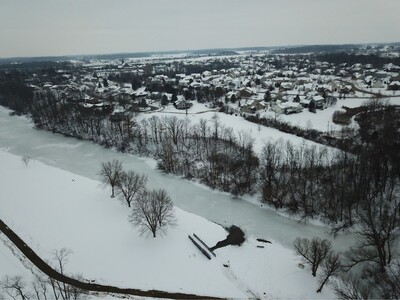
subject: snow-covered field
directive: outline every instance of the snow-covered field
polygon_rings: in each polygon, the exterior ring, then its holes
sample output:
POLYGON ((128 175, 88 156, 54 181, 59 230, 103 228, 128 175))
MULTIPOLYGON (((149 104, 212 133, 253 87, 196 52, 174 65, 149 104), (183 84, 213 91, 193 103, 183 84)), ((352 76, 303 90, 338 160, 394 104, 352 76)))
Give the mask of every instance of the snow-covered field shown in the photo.
MULTIPOLYGON (((89 279, 118 286, 192 293, 225 297, 240 298, 259 296, 263 298, 334 298, 333 293, 326 287, 321 294, 316 294, 317 283, 308 270, 298 268, 299 259, 292 250, 285 248, 274 241, 263 248, 257 248, 258 242, 251 235, 242 247, 232 247, 216 250, 217 258, 209 261, 200 253, 188 239, 187 235, 195 232, 211 245, 225 238, 226 233, 222 227, 197 216, 176 208, 178 226, 168 231, 168 235, 164 237, 150 238, 141 237, 136 229, 127 221, 129 209, 117 200, 109 198, 109 191, 102 189, 97 181, 45 165, 38 161, 32 160, 27 167, 19 157, 0 150, 0 176, 1 180, 0 199, 0 217, 13 229, 42 257, 49 260, 54 250, 65 247, 72 250, 67 267, 67 273, 80 274, 89 279), (229 268, 222 267, 224 263, 229 263, 229 268)), ((24 273, 22 265, 10 254, 9 249, 0 245, 0 276, 13 272, 24 273)))
MULTIPOLYGON (((332 122, 332 116, 335 111, 345 111, 341 106, 346 106, 350 108, 360 107, 370 100, 363 98, 348 98, 346 99, 338 99, 336 104, 323 110, 317 110, 316 113, 312 113, 305 109, 301 112, 297 114, 292 114, 288 115, 282 114, 277 116, 277 119, 291 124, 299 127, 315 129, 323 132, 327 132, 338 131, 342 129, 342 126, 332 122)), ((400 96, 395 98, 389 98, 389 103, 396 105, 400 105, 400 96)), ((265 116, 273 118, 275 117, 275 113, 271 111, 268 111, 260 114, 261 116, 265 116)))

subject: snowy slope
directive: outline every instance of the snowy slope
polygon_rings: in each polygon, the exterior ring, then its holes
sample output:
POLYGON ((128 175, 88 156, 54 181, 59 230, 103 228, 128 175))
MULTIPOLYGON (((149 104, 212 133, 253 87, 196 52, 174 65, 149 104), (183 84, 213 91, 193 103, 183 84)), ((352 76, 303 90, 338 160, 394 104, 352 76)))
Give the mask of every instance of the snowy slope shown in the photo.
POLYGON ((31 273, 21 262, 17 257, 13 255, 13 253, 10 248, 6 246, 3 242, 4 235, 2 235, 0 242, 0 279, 7 275, 11 277, 19 275, 28 278, 30 278, 31 273))
MULTIPOLYGON (((242 247, 232 247, 216 250, 217 258, 209 261, 189 242, 187 235, 195 232, 211 245, 224 238, 226 234, 222 227, 199 217, 176 208, 178 226, 170 230, 166 237, 148 238, 140 237, 137 231, 127 220, 129 212, 127 208, 116 200, 109 198, 109 191, 101 188, 97 182, 32 160, 27 168, 18 157, 0 150, 0 176, 1 180, 0 199, 0 217, 19 234, 40 255, 47 259, 51 258, 53 250, 65 247, 73 250, 67 266, 67 273, 82 275, 86 278, 123 287, 131 287, 145 289, 158 289, 234 298, 247 298, 255 295, 267 298, 333 298, 332 292, 327 288, 320 294, 316 294, 317 283, 307 270, 302 270, 297 267, 299 260, 292 250, 286 249, 273 241, 273 244, 265 244, 265 248, 256 248, 258 244, 252 236, 242 247), (223 263, 228 263, 230 268, 223 267, 223 263)), ((14 270, 14 264, 5 263, 12 258, 9 254, 0 256, 0 266, 8 264, 7 271, 0 271, 0 275, 14 270)), ((0 254, 9 252, 2 245, 0 254)), ((17 274, 21 271, 16 267, 17 274)))
MULTIPOLYGON (((343 126, 336 124, 332 122, 332 117, 335 111, 345 111, 342 106, 353 108, 365 105, 370 100, 365 98, 350 98, 344 99, 338 99, 336 104, 323 110, 318 110, 314 113, 309 112, 308 109, 304 109, 301 113, 295 114, 286 115, 282 114, 277 116, 277 119, 299 127, 307 129, 309 128, 318 130, 324 132, 340 131, 343 126)), ((273 118, 275 117, 275 113, 271 111, 267 111, 260 114, 262 116, 273 118)), ((390 104, 396 105, 400 105, 400 97, 398 98, 391 98, 389 101, 390 104)), ((383 98, 383 102, 387 101, 383 98)))

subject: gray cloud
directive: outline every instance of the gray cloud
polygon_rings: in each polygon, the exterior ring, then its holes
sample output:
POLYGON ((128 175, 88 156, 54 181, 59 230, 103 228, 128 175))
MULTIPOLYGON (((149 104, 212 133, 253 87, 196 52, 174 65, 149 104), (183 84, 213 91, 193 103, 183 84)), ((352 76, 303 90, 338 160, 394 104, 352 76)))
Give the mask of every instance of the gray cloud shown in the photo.
POLYGON ((44 0, 28 1, 0 0, 0 57, 97 53, 147 51, 225 47, 347 43, 400 41, 400 1, 396 0, 269 0, 141 0, 44 0))

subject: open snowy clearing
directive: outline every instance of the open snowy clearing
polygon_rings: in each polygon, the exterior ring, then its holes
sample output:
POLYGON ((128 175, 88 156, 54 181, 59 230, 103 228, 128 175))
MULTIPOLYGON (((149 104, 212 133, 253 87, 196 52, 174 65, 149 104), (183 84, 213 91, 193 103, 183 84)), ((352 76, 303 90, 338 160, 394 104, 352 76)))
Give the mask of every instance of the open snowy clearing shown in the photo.
MULTIPOLYGON (((278 120, 283 121, 296 126, 307 129, 315 129, 324 132, 328 132, 337 131, 341 130, 343 126, 333 123, 332 120, 333 113, 336 111, 346 111, 341 107, 344 106, 351 108, 362 106, 370 100, 363 98, 349 98, 345 99, 338 99, 336 104, 323 110, 317 109, 316 113, 309 112, 308 109, 304 109, 301 113, 287 115, 283 114, 276 116, 278 120)), ((391 104, 396 105, 400 105, 400 98, 390 98, 390 100, 382 99, 383 102, 387 101, 391 104)), ((271 111, 267 111, 259 114, 262 116, 266 116, 271 118, 275 118, 275 113, 271 111)))
MULTIPOLYGON (((216 250, 217 258, 209 261, 200 253, 188 239, 186 235, 196 232, 210 247, 227 236, 222 227, 199 217, 176 208, 178 226, 168 231, 168 236, 153 238, 141 237, 136 229, 127 221, 129 209, 117 200, 109 198, 109 191, 101 188, 98 182, 32 160, 26 167, 21 158, 0 150, 0 176, 2 180, 0 217, 36 251, 43 258, 50 260, 53 251, 64 247, 73 250, 67 266, 67 274, 77 274, 100 283, 113 284, 117 286, 193 293, 223 297, 244 298, 259 296, 263 298, 333 298, 333 294, 327 286, 320 295, 316 293, 317 282, 306 269, 302 270, 297 267, 299 259, 292 250, 286 249, 275 242, 262 245, 266 248, 257 248, 258 243, 254 237, 249 237, 242 247, 229 247, 216 250), (230 267, 223 267, 228 263, 230 267)), ((0 250, 0 265, 6 267, 0 271, 1 276, 10 272, 24 275, 18 267, 18 261, 11 256, 8 249, 1 245, 0 250)))

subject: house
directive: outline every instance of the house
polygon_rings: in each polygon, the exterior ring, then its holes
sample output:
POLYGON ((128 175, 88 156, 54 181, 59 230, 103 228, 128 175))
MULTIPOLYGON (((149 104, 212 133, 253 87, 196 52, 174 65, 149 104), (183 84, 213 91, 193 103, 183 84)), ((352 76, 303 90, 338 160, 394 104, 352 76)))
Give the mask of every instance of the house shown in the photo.
POLYGON ((377 80, 371 84, 371 87, 374 88, 384 88, 385 86, 381 80, 377 80))
POLYGON ((286 114, 298 113, 302 111, 303 107, 300 103, 293 102, 277 103, 279 102, 275 103, 271 106, 271 110, 279 114, 286 114))
POLYGON ((392 63, 388 63, 390 64, 385 64, 383 67, 384 70, 389 71, 400 71, 400 66, 395 65, 392 63))
POLYGON ((315 107, 319 109, 323 109, 326 108, 326 104, 325 100, 322 96, 318 95, 314 96, 313 95, 312 99, 315 103, 315 107))
POLYGON ((364 81, 367 85, 371 85, 371 84, 373 81, 373 76, 371 75, 369 75, 365 77, 364 81))
POLYGON ((289 82, 282 82, 280 86, 280 90, 285 91, 293 90, 294 86, 293 83, 289 82))
POLYGON ((354 91, 351 85, 343 85, 345 86, 341 86, 339 90, 339 93, 346 94, 354 94, 354 91))
POLYGON ((253 94, 253 93, 252 89, 247 87, 248 88, 243 88, 239 90, 240 94, 240 97, 244 98, 248 98, 252 96, 253 94))
POLYGON ((146 87, 142 87, 140 88, 139 88, 132 93, 136 99, 141 99, 147 97, 148 93, 146 90, 146 87))
POLYGON ((302 99, 301 98, 300 103, 304 108, 308 108, 311 101, 311 99, 302 99))
POLYGON ((209 77, 213 74, 209 71, 207 70, 203 72, 202 75, 203 79, 205 77, 209 77))
POLYGON ((234 102, 238 99, 240 98, 240 93, 237 91, 231 91, 226 94, 226 99, 230 101, 234 102), (233 96, 233 100, 232 98, 233 96))
POLYGON ((400 81, 393 81, 388 85, 388 89, 391 90, 400 90, 400 81))
POLYGON ((187 101, 183 98, 182 98, 178 99, 178 100, 174 102, 174 106, 178 109, 189 109, 193 104, 187 101))
POLYGON ((327 84, 322 84, 324 85, 321 85, 316 88, 317 92, 321 94, 332 93, 333 88, 331 88, 333 87, 327 84))
POLYGON ((265 109, 266 107, 266 106, 262 101, 252 100, 246 100, 241 106, 241 111, 247 113, 254 113, 259 110, 265 109))

